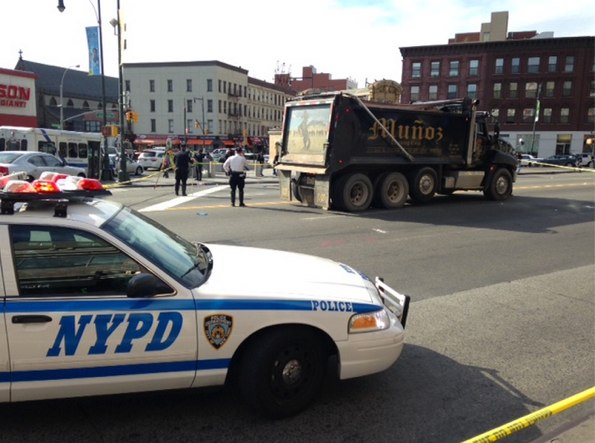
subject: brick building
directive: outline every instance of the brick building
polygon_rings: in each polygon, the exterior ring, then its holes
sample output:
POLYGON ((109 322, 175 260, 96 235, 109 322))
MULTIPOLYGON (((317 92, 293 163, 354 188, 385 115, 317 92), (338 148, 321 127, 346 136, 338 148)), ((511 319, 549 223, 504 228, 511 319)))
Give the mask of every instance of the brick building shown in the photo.
POLYGON ((492 13, 492 22, 482 24, 480 32, 458 34, 445 45, 409 47, 400 48, 403 59, 402 83, 402 102, 436 100, 467 96, 479 99, 479 109, 491 111, 494 120, 499 122, 502 136, 521 152, 531 152, 542 157, 562 153, 591 152, 594 146, 586 143, 595 130, 595 79, 594 37, 576 37, 554 38, 551 32, 539 34, 535 31, 507 32, 508 12, 492 13))
POLYGON ((289 88, 296 93, 299 93, 311 89, 323 91, 334 91, 352 89, 357 88, 357 83, 351 79, 332 79, 331 74, 325 73, 318 73, 314 66, 306 66, 302 68, 302 77, 292 77, 290 73, 276 73, 274 83, 279 86, 289 88))

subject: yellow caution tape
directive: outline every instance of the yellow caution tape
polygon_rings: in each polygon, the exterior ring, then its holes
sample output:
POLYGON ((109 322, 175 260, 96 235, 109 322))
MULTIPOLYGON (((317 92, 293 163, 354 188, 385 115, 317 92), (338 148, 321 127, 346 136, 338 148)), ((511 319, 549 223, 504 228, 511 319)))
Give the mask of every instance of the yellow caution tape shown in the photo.
POLYGON ((595 397, 595 386, 591 388, 532 413, 470 439, 461 443, 485 443, 494 442, 535 424, 540 421, 590 399, 595 397))

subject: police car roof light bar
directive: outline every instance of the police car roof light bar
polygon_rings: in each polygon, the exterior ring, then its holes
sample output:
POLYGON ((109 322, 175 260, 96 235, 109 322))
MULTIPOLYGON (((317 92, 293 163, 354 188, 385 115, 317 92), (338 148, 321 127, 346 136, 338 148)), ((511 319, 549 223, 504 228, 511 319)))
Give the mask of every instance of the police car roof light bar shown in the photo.
POLYGON ((67 204, 71 201, 80 201, 103 196, 111 195, 110 191, 105 189, 99 180, 64 175, 54 173, 54 175, 44 175, 45 180, 35 180, 31 183, 24 180, 9 179, 3 186, 3 190, 0 194, 0 214, 14 215, 14 205, 18 202, 39 202, 50 203, 54 205, 54 217, 66 217, 67 204))

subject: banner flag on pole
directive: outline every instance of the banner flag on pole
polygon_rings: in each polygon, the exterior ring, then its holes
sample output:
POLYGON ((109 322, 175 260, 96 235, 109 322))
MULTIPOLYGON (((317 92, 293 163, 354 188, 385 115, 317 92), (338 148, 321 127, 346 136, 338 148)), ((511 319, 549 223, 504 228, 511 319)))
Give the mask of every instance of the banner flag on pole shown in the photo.
POLYGON ((536 100, 535 117, 535 122, 538 122, 539 118, 540 106, 540 100, 538 99, 536 100))
POLYGON ((89 75, 101 75, 100 53, 99 40, 99 29, 96 25, 95 27, 86 27, 87 40, 88 44, 89 58, 89 75))

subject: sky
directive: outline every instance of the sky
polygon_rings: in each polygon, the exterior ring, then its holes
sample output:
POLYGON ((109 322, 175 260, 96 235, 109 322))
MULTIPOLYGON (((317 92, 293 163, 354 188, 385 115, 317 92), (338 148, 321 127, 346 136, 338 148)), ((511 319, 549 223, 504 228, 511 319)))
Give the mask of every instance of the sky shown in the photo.
POLYGON ((595 9, 591 0, 575 0, 564 2, 557 0, 502 0, 497 2, 480 0, 301 0, 297 1, 269 0, 63 0, 66 9, 61 13, 57 10, 58 0, 13 0, 4 2, 0 32, 0 68, 13 69, 18 61, 20 50, 25 60, 73 69, 88 70, 89 63, 85 27, 97 25, 100 8, 103 34, 105 75, 118 77, 118 41, 110 20, 117 18, 117 3, 126 22, 125 36, 127 47, 122 56, 123 63, 215 60, 248 70, 248 76, 273 83, 275 73, 289 73, 294 77, 301 77, 303 66, 314 66, 318 73, 329 73, 333 79, 353 78, 361 88, 368 82, 383 79, 401 81, 401 47, 447 44, 456 33, 479 32, 482 23, 489 22, 492 12, 509 11, 508 32, 528 31, 553 32, 555 37, 595 36, 595 9))

